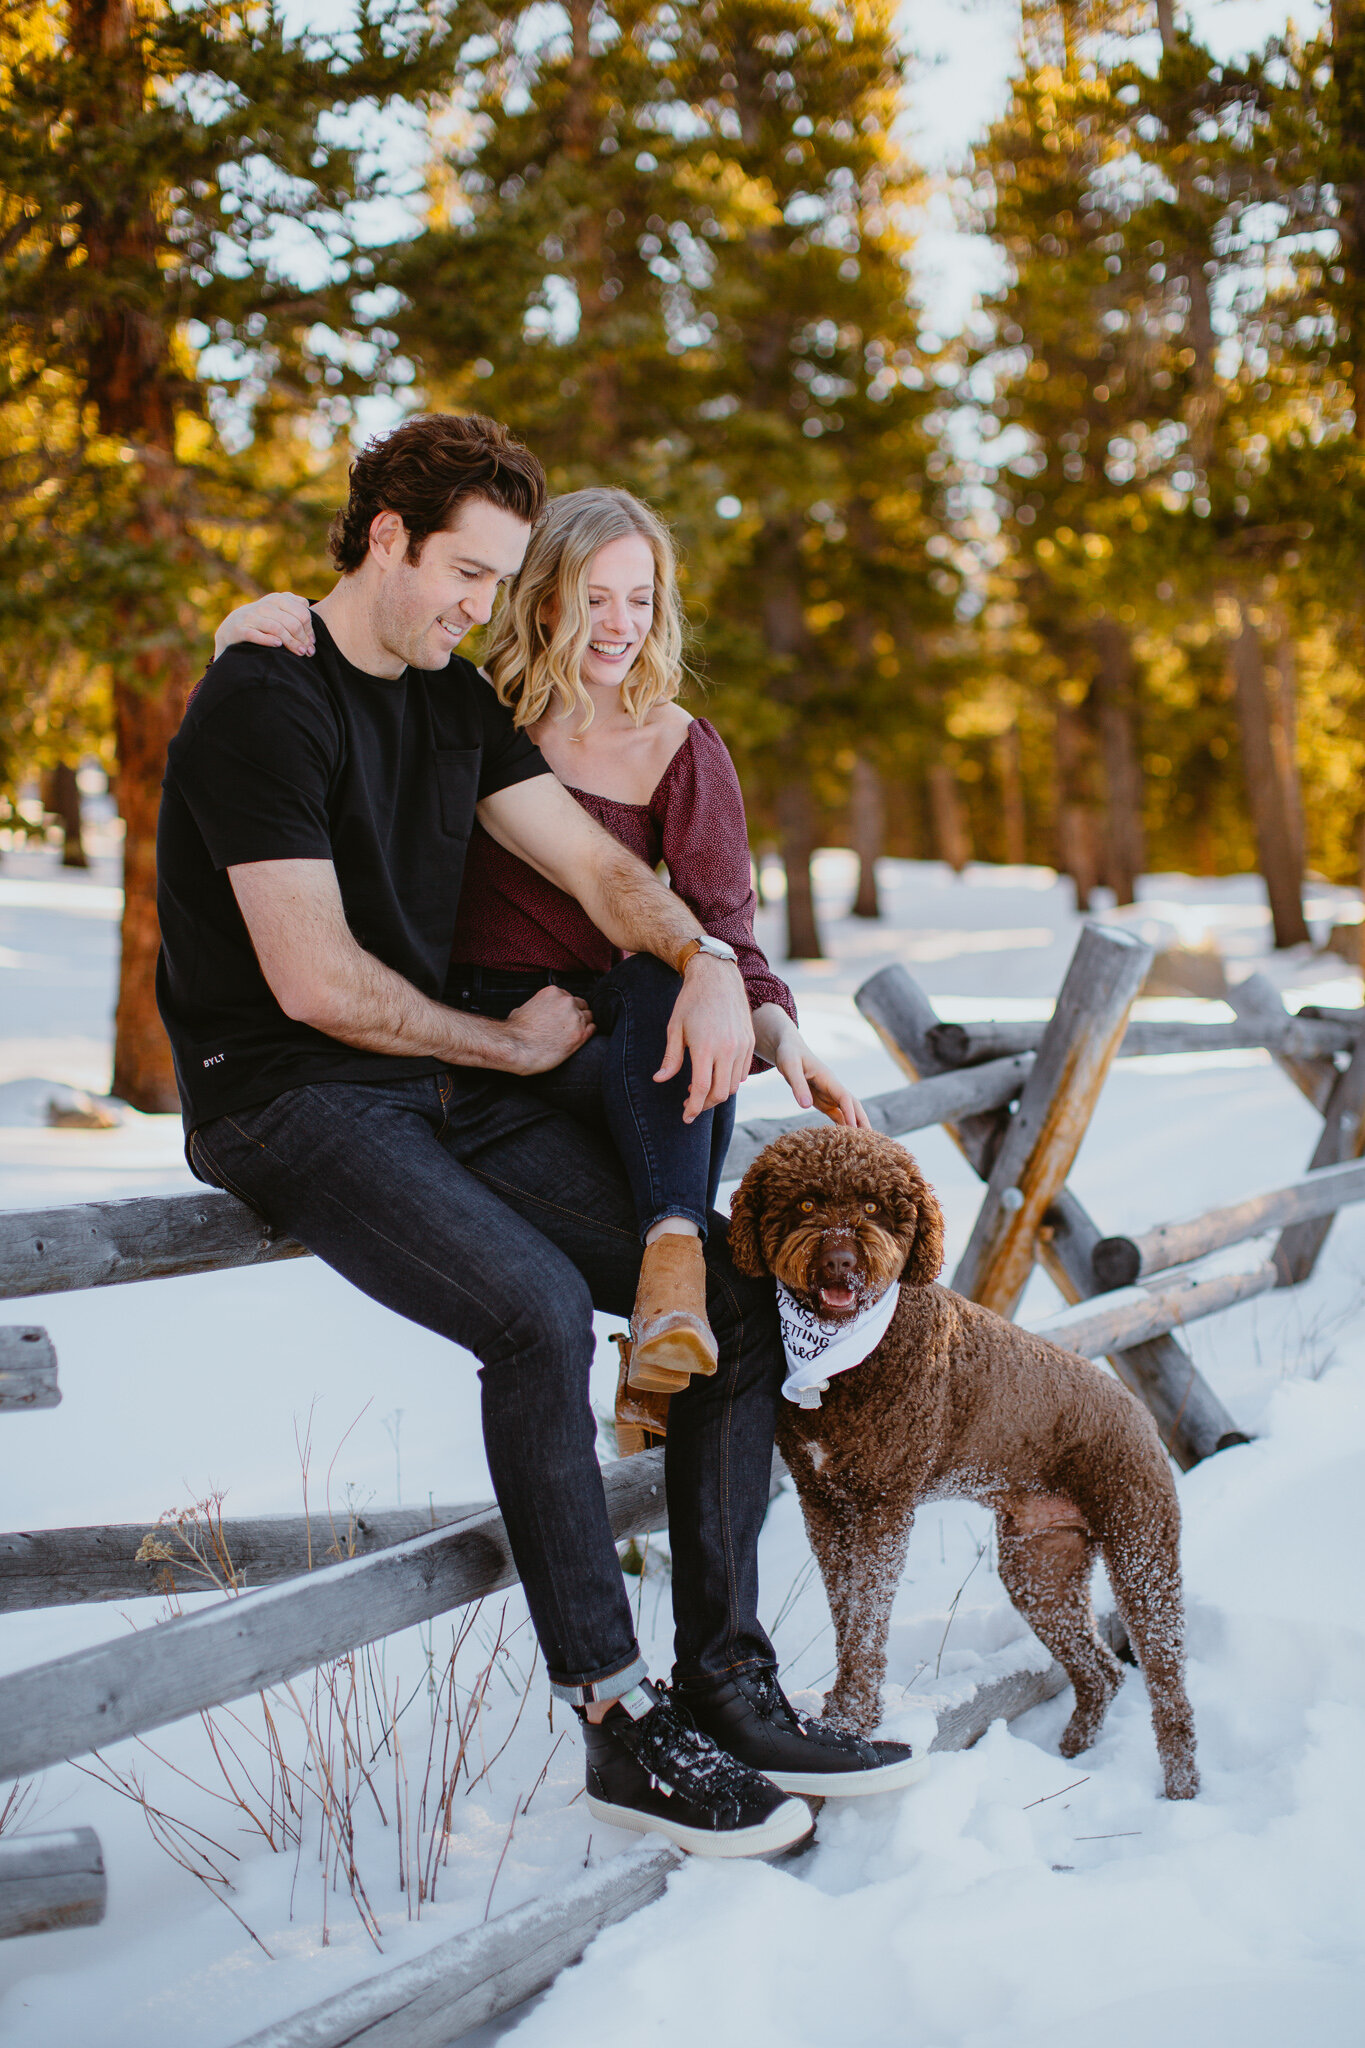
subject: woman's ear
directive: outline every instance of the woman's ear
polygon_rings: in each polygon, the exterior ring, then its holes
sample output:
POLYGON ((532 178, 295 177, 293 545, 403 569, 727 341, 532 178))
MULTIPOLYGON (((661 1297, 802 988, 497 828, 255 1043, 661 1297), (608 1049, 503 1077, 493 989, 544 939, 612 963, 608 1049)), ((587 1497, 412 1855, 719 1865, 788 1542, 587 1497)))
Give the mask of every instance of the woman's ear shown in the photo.
POLYGON ((744 1174, 734 1195, 731 1206, 728 1234, 730 1256, 739 1271, 749 1277, 761 1277, 769 1270, 763 1253, 759 1235, 759 1220, 762 1212, 765 1177, 759 1170, 760 1162, 756 1160, 744 1174))
POLYGON ((928 1285, 936 1279, 942 1267, 944 1251, 944 1228, 942 1212, 933 1192, 913 1164, 907 1170, 908 1191, 917 1208, 916 1233, 902 1275, 902 1282, 911 1285, 928 1285))

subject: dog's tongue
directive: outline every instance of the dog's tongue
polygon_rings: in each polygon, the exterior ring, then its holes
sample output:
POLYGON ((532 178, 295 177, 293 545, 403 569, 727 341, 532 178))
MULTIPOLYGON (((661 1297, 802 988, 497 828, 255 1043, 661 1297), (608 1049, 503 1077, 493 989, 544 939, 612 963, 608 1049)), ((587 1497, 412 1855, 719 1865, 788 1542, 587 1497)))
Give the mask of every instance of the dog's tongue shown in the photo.
POLYGON ((819 1290, 819 1300, 822 1306, 843 1313, 855 1306, 856 1297, 854 1289, 847 1286, 822 1286, 819 1290))

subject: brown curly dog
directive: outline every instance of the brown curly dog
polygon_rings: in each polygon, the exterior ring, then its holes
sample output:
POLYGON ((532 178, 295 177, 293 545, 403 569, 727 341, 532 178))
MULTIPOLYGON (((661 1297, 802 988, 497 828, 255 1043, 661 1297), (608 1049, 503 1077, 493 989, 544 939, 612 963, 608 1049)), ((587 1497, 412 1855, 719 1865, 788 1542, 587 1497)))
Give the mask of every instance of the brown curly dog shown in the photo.
POLYGON ((734 1197, 728 1242, 736 1265, 748 1275, 772 1273, 827 1324, 846 1323, 899 1279, 902 1291, 887 1333, 866 1362, 833 1378, 816 1410, 779 1401, 778 1445, 793 1475, 835 1623, 839 1667, 824 1713, 865 1733, 878 1723, 890 1613, 918 1504, 941 1497, 966 1497, 994 1509, 1000 1577, 1019 1613, 1068 1672, 1076 1702, 1059 1747, 1070 1758, 1093 1744, 1123 1671, 1097 1631, 1089 1587, 1096 1550, 1103 1556, 1118 1607, 1145 1678, 1168 1797, 1189 1798, 1198 1790, 1193 1717, 1184 1686, 1178 1502, 1164 1450, 1148 1412, 1109 1374, 936 1284, 944 1247, 941 1210, 908 1151, 886 1136, 863 1130, 820 1128, 784 1135, 751 1164, 734 1197))

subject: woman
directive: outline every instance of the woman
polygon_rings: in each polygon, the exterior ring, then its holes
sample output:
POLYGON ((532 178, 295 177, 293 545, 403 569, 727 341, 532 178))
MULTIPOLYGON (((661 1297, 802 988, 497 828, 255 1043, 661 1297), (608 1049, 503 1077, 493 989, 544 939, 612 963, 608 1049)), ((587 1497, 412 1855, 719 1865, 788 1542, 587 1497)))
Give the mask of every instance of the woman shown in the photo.
MULTIPOLYGON (((861 1106, 803 1042, 790 990, 771 971, 753 936, 754 899, 742 797, 730 757, 714 728, 678 705, 684 628, 671 535, 648 507, 621 490, 594 487, 558 499, 530 539, 525 561, 490 629, 485 668, 494 688, 582 806, 650 866, 666 863, 671 883, 710 935, 732 946, 749 995, 758 1061, 780 1069, 798 1101, 846 1124, 867 1124, 861 1106)), ((551 982, 589 1001, 598 1034, 561 1068, 533 1084, 576 1113, 604 1119, 630 1177, 645 1251, 631 1324, 629 1384, 664 1396, 716 1367, 716 1347, 707 1320, 703 1242, 733 1124, 734 1102, 684 1121, 688 1071, 658 1082, 678 976, 646 955, 620 960, 577 903, 475 827, 465 865, 445 1001, 474 1013, 503 1017, 551 982)), ((311 614, 303 598, 279 593, 239 608, 219 627, 215 651, 241 638, 312 654, 311 614)))

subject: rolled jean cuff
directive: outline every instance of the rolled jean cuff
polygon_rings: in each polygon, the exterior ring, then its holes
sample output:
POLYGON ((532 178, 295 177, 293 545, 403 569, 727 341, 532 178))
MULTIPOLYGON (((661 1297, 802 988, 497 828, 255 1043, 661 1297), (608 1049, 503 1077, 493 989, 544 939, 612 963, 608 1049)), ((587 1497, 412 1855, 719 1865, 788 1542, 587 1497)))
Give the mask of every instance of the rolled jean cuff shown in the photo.
POLYGON ((615 1699, 648 1677, 648 1666, 637 1651, 628 1663, 605 1675, 580 1680, 562 1679, 550 1673, 550 1688, 555 1697, 575 1706, 585 1706, 604 1699, 615 1699))
POLYGON ((652 1215, 643 1220, 640 1227, 640 1240, 644 1243, 650 1230, 662 1221, 675 1218, 693 1223, 698 1229, 701 1239, 704 1243, 708 1234, 708 1217, 706 1212, 690 1208, 681 1203, 664 1204, 652 1215))

